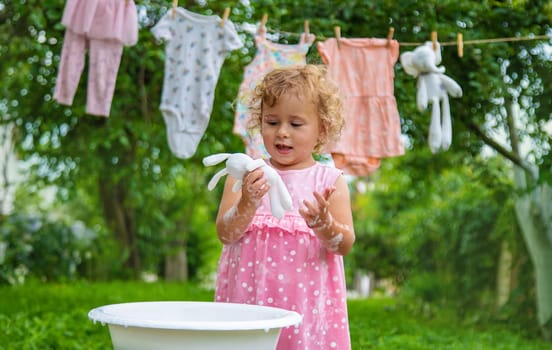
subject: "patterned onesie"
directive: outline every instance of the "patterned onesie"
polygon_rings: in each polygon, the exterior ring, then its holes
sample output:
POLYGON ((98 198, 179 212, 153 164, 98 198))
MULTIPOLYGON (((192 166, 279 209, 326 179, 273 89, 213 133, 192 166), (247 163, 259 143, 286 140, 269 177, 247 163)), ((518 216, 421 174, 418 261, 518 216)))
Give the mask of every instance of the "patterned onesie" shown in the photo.
POLYGON ((232 22, 227 19, 221 27, 221 19, 218 15, 208 16, 194 13, 182 8, 177 8, 176 18, 172 19, 172 9, 166 13, 160 21, 152 28, 152 32, 155 37, 166 41, 165 56, 165 72, 160 109, 166 125, 168 143, 171 151, 176 156, 180 158, 190 158, 194 154, 201 139, 208 125, 214 99, 214 94, 220 71, 227 52, 239 48, 243 45, 232 22))
POLYGON ((319 240, 308 226, 298 212, 303 200, 314 201, 313 191, 323 192, 326 187, 333 186, 342 172, 333 167, 317 163, 313 166, 305 169, 281 171, 277 170, 290 192, 294 206, 279 220, 272 216, 268 196, 264 196, 263 200, 245 234, 238 242, 230 245, 224 245, 219 264, 216 286, 215 298, 216 302, 229 302, 253 304, 277 307, 298 312, 303 315, 303 322, 297 327, 283 328, 276 349, 281 350, 350 350, 350 344, 343 257, 332 253, 322 246, 319 240))
POLYGON ((244 78, 240 86, 236 110, 234 127, 233 132, 240 136, 244 142, 246 149, 246 153, 253 158, 268 158, 268 154, 263 144, 262 138, 258 130, 248 130, 247 126, 249 119, 248 102, 251 97, 252 92, 257 85, 263 79, 265 74, 276 68, 293 65, 302 65, 306 64, 306 56, 311 44, 314 39, 313 35, 308 36, 304 33, 301 37, 300 43, 295 45, 290 45, 274 43, 268 40, 265 35, 265 30, 261 29, 259 34, 255 38, 257 50, 256 54, 253 60, 245 67, 244 78))

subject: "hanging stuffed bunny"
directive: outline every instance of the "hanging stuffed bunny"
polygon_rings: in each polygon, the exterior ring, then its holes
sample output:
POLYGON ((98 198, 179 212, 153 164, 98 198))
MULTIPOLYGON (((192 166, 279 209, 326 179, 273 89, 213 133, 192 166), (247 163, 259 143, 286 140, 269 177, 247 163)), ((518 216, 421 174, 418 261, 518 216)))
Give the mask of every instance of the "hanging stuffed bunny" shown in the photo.
POLYGON ((226 167, 215 174, 208 184, 208 189, 212 190, 223 176, 228 174, 238 180, 234 185, 232 189, 235 193, 240 189, 243 177, 246 172, 261 168, 270 186, 269 193, 268 191, 271 209, 273 216, 279 219, 283 217, 286 211, 291 209, 292 205, 291 197, 285 185, 276 170, 267 165, 264 160, 260 159, 255 160, 243 153, 221 153, 208 156, 203 159, 203 163, 206 167, 218 164, 226 160, 226 167))
POLYGON ((418 77, 417 86, 417 106, 419 111, 423 111, 427 109, 428 103, 432 103, 432 109, 431 120, 428 139, 430 149, 434 154, 440 150, 447 150, 451 144, 452 140, 452 130, 450 110, 448 95, 455 97, 462 97, 462 89, 454 80, 443 74, 446 68, 437 66, 441 61, 441 55, 439 43, 434 51, 432 42, 427 42, 421 46, 417 47, 414 51, 401 54, 400 61, 406 73, 414 77, 418 77))

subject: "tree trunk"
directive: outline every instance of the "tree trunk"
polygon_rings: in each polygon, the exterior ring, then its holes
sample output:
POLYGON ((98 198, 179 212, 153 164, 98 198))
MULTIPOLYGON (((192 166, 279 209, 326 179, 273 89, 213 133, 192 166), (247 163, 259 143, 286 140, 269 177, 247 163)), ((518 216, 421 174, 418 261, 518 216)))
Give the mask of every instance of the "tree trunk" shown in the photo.
POLYGON ((141 269, 141 261, 137 245, 137 238, 135 220, 135 209, 126 203, 126 189, 124 185, 124 180, 114 184, 109 178, 100 177, 99 182, 100 194, 103 206, 104 217, 108 226, 119 243, 121 249, 127 256, 124 266, 131 269, 136 277, 141 269))
POLYGON ((512 286, 512 255, 510 250, 506 241, 503 241, 501 247, 501 251, 498 264, 497 279, 497 299, 496 306, 499 308, 503 306, 508 301, 512 286))
POLYGON ((172 248, 165 256, 165 262, 164 277, 166 280, 179 281, 188 281, 187 241, 186 240, 187 236, 186 232, 193 210, 185 211, 182 218, 181 218, 175 222, 175 229, 173 233, 173 237, 170 245, 172 248))
MULTIPOLYGON (((191 208, 183 212, 179 219, 175 220, 175 225, 174 230, 171 234, 171 245, 172 249, 165 255, 164 270, 164 277, 166 280, 179 281, 187 281, 189 277, 188 261, 187 256, 187 241, 189 229, 189 224, 193 214, 194 210, 191 208)), ((199 176, 202 176, 202 173, 198 171, 193 171, 191 179, 191 183, 199 183, 200 181, 199 176)), ((191 198, 197 198, 203 190, 201 187, 195 186, 191 198)))
POLYGON ((16 169, 17 163, 16 155, 14 150, 13 135, 13 131, 14 129, 12 124, 5 124, 5 125, 0 126, 0 182, 1 185, 0 190, 0 215, 5 215, 11 212, 13 208, 13 205, 15 192, 17 173, 16 169))
POLYGON ((166 255, 165 260, 165 279, 169 281, 188 281, 188 266, 186 245, 185 242, 179 241, 173 245, 173 250, 166 255))
MULTIPOLYGON (((548 234, 552 225, 552 217, 544 215, 552 205, 552 190, 548 185, 543 184, 530 191, 519 196, 515 201, 515 209, 518 221, 535 270, 538 321, 544 336, 548 340, 552 340, 552 243, 548 234)), ((526 190, 526 172, 515 166, 515 184, 518 189, 526 190)))

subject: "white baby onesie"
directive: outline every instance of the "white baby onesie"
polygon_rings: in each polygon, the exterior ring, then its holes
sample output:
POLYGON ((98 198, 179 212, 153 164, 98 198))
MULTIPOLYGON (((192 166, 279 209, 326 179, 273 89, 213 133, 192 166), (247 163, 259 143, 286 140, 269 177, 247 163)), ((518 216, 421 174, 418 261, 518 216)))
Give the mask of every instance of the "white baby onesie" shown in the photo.
POLYGON ((165 40, 165 72, 160 109, 166 125, 168 144, 172 153, 179 158, 188 158, 192 157, 208 125, 214 99, 214 94, 221 67, 225 59, 226 53, 243 46, 232 22, 227 19, 221 27, 221 19, 218 15, 208 16, 195 13, 179 7, 173 17, 171 8, 152 29, 153 35, 159 40, 165 40))

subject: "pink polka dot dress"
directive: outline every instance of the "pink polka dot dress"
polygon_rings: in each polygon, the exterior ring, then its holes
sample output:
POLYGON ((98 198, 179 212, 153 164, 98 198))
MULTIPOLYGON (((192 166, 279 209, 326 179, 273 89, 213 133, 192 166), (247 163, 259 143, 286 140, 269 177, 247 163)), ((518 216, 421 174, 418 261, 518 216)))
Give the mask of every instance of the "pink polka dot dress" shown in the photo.
POLYGON ((346 297, 343 257, 332 253, 322 246, 318 239, 299 214, 298 209, 303 206, 303 200, 314 201, 313 191, 321 192, 326 188, 334 185, 342 171, 333 167, 318 163, 306 169, 278 171, 292 196, 293 208, 280 220, 271 215, 268 194, 264 198, 245 235, 236 243, 224 246, 219 263, 215 295, 215 301, 253 304, 277 307, 298 312, 304 317, 301 325, 283 328, 277 346, 278 350, 350 349, 350 343, 346 297))

